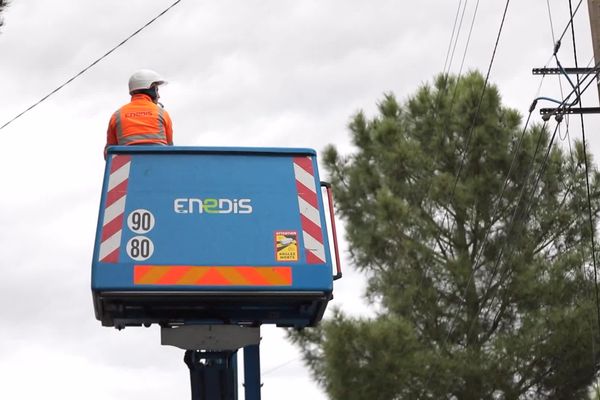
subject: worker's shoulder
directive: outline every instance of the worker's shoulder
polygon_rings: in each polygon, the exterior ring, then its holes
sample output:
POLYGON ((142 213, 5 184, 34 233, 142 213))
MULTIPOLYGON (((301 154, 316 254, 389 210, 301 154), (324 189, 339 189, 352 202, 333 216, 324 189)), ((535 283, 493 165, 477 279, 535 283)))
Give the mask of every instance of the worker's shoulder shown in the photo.
POLYGON ((120 106, 115 112, 116 113, 132 109, 148 108, 152 109, 155 105, 155 103, 142 101, 133 100, 120 106))
POLYGON ((121 112, 126 109, 128 108, 126 107, 130 105, 130 103, 128 103, 122 105, 115 110, 113 112, 111 115, 112 118, 114 118, 118 117, 121 112))

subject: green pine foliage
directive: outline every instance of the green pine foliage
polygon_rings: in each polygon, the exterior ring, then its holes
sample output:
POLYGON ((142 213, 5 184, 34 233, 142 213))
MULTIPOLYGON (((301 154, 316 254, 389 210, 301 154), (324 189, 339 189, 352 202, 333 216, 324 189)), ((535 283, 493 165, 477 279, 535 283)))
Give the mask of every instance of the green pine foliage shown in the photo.
MULTIPOLYGON (((428 399, 585 399, 596 376, 600 358, 583 145, 580 141, 569 142, 556 136, 552 150, 545 156, 554 132, 555 121, 524 127, 520 113, 502 105, 498 89, 490 84, 481 98, 484 80, 480 73, 473 72, 461 77, 438 76, 431 85, 424 85, 402 105, 391 93, 384 96, 372 120, 359 111, 348 124, 355 150, 351 155, 340 155, 333 145, 325 148, 324 163, 332 181, 338 213, 344 219, 352 264, 368 277, 367 297, 380 306, 371 318, 349 317, 339 310, 319 327, 289 334, 301 348, 308 366, 331 399, 357 400, 428 399)), ((597 220, 600 204, 600 175, 587 154, 593 219, 597 220)))
POLYGON ((2 17, 2 14, 9 3, 8 0, 0 0, 0 26, 1 28, 4 24, 4 21, 2 17))

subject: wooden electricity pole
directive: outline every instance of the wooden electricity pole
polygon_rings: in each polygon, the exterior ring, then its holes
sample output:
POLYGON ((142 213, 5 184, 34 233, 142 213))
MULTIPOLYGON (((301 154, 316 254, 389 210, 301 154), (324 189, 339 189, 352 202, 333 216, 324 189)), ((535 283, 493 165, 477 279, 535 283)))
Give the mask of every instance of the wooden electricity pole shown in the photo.
MULTIPOLYGON (((600 61, 600 0, 588 0, 588 6, 590 22, 591 29, 592 41, 595 62, 593 63, 597 66, 600 61)), ((597 82, 598 94, 600 100, 600 76, 597 82)))

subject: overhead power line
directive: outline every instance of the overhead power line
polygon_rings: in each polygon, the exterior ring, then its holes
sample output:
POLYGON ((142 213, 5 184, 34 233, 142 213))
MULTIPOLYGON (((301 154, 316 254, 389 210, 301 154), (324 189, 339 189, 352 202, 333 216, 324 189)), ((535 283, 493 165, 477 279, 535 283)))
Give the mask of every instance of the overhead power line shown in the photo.
MULTIPOLYGON (((480 113, 483 100, 488 83, 498 46, 506 18, 508 9, 510 4, 510 0, 507 0, 503 11, 501 20, 493 50, 488 67, 484 83, 475 114, 469 132, 463 153, 461 159, 461 163, 455 177, 454 184, 449 198, 454 199, 455 194, 458 183, 468 152, 476 121, 480 113)), ((450 323, 451 327, 442 342, 442 347, 448 342, 454 329, 454 324, 458 316, 458 309, 450 323)), ((479 3, 478 1, 474 14, 471 29, 472 30, 479 3)), ((426 387, 433 377, 433 369, 428 376, 426 387)), ((466 291, 473 277, 474 270, 472 271, 468 281, 466 291)), ((448 213, 447 209, 441 224, 448 218, 448 213)), ((471 32, 470 30, 469 35, 470 37, 471 32)))
MULTIPOLYGON (((477 119, 481 110, 481 106, 484 98, 491 71, 504 25, 510 1, 511 0, 507 0, 505 6, 492 54, 489 64, 476 111, 471 124, 463 152, 461 157, 461 161, 457 172, 456 173, 452 190, 450 195, 450 199, 454 199, 460 176, 464 167, 474 130, 477 119)), ((448 211, 446 210, 444 221, 448 218, 448 211)))
POLYGON ((473 29, 477 15, 478 10, 480 1, 478 0, 477 1, 473 14, 469 31, 464 50, 463 55, 460 66, 458 75, 460 76, 462 73, 463 68, 470 42, 472 34, 473 29))
MULTIPOLYGON (((582 80, 577 80, 577 85, 573 85, 573 90, 560 102, 556 112, 557 124, 551 139, 544 158, 541 164, 539 173, 535 178, 533 189, 527 201, 524 205, 526 209, 530 209, 533 198, 540 179, 548 162, 549 155, 563 116, 566 110, 577 104, 580 100, 581 94, 587 90, 594 78, 597 78, 600 73, 596 72, 595 74, 588 73, 582 80), (587 78, 592 78, 583 89, 581 89, 584 82, 587 78), (576 95, 576 99, 570 103, 567 102, 574 93, 576 95)), ((571 11, 571 17, 559 40, 555 44, 553 57, 556 59, 556 52, 560 46, 560 42, 563 38, 568 29, 573 23, 574 16, 582 3, 582 0, 580 1, 575 11, 571 11)), ((450 320, 450 329, 442 342, 442 346, 447 343, 454 330, 456 321, 458 317, 459 310, 457 310, 453 317, 450 320)), ((488 289, 497 273, 503 251, 506 244, 505 242, 494 264, 492 274, 492 278, 488 283, 488 289)), ((540 131, 540 139, 539 137, 532 163, 535 158, 539 149, 541 135, 547 122, 545 118, 544 125, 540 131)), ((452 197, 454 196, 454 192, 460 176, 460 172, 464 165, 464 157, 455 181, 455 185, 452 191, 452 197)), ((512 231, 518 207, 517 207, 509 225, 508 232, 512 231)), ((474 278, 474 270, 472 270, 467 283, 465 293, 474 278)), ((518 203, 520 203, 524 194, 524 191, 527 185, 523 185, 520 195, 518 203)), ((530 109, 530 117, 533 110, 538 99, 543 99, 536 96, 536 98, 530 109)), ((498 39, 504 23, 504 15, 498 35, 498 39)), ((465 151, 465 155, 468 151, 468 144, 470 140, 470 134, 467 140, 467 145, 465 151)), ((482 246, 485 246, 487 239, 488 232, 487 231, 482 246)), ((474 321, 472 321, 467 332, 470 334, 474 321)), ((492 59, 490 62, 490 67, 488 70, 488 77, 494 57, 492 54, 492 59)), ((477 313, 478 315, 482 308, 482 303, 478 307, 477 313)), ((500 198, 501 199, 504 193, 505 180, 500 198)), ((507 0, 505 11, 505 15, 508 7, 509 0, 507 0)), ((428 378, 428 382, 432 379, 433 371, 428 378)), ((554 33, 551 20, 551 27, 554 40, 554 33)), ((487 84, 487 76, 484 85, 484 91, 487 84)), ((596 292, 598 297, 598 287, 596 282, 596 292)), ((494 53, 495 55, 498 40, 494 49, 494 53)), ((480 260, 480 256, 478 253, 476 260, 480 260)), ((591 205, 588 204, 588 210, 591 210, 591 205)), ((595 68, 598 68, 600 62, 596 64, 595 68)), ((541 88, 541 82, 538 91, 538 95, 541 88)), ((474 264, 476 269, 478 261, 474 264)), ((528 117, 526 125, 530 121, 528 117)), ((600 321, 600 310, 598 320, 600 321)), ((596 275, 596 268, 593 269, 596 275)), ((534 169, 530 168, 530 173, 534 169)), ((528 175, 527 182, 529 179, 530 175, 528 175)), ((493 301, 494 295, 490 301, 493 301)), ((549 14, 551 19, 550 9, 549 14)), ((481 102, 478 107, 479 110, 481 102)), ((590 201, 588 196, 588 203, 590 201)))
POLYGON ((157 20, 183 0, 177 0, 172 4, 161 12, 156 16, 126 38, 79 72, 36 102, 20 113, 2 125, 0 129, 1 130, 46 100, 51 96, 75 80, 112 53, 157 20))
MULTIPOLYGON (((545 156, 535 180, 532 191, 529 197, 525 203, 526 212, 522 215, 526 215, 531 206, 535 192, 537 188, 542 174, 548 161, 549 155, 559 126, 562 119, 563 114, 562 110, 566 110, 576 104, 577 100, 567 105, 567 100, 575 93, 577 94, 578 98, 587 90, 590 85, 597 77, 599 73, 597 71, 594 75, 588 74, 571 92, 561 103, 557 109, 556 117, 558 122, 555 130, 553 134, 545 156), (592 78, 582 90, 581 87, 585 79, 591 78, 592 78)), ((488 283, 487 288, 489 288, 498 270, 498 267, 507 242, 505 242, 502 246, 493 268, 492 278, 488 283)), ((507 232, 511 232, 516 219, 517 208, 508 226, 507 232)), ((538 139, 538 144, 534 153, 533 160, 536 157, 539 146, 540 135, 538 139)), ((524 185, 517 203, 520 203, 522 198, 525 187, 524 185)), ((495 295, 489 299, 489 303, 493 302, 495 295)), ((484 305, 480 304, 478 308, 478 313, 484 305)), ((547 120, 545 120, 544 125, 545 126, 547 120)), ((471 283, 471 277, 468 282, 471 283)), ((598 290, 596 284, 596 291, 598 290)), ((594 67, 597 68, 598 64, 594 67)), ((542 127, 543 132, 544 127, 542 127)), ((531 173, 532 168, 530 168, 531 173)))
MULTIPOLYGON (((478 304, 476 316, 480 313, 487 301, 490 310, 497 296, 496 295, 500 290, 500 286, 505 276, 505 272, 499 271, 500 264, 505 253, 504 252, 508 243, 508 239, 513 233, 516 222, 524 216, 528 215, 541 178, 542 177, 548 163, 550 154, 561 122, 561 117, 559 117, 544 157, 542 161, 537 174, 534 178, 533 186, 526 201, 523 203, 524 211, 519 207, 523 199, 528 182, 534 169, 535 160, 541 145, 544 131, 547 121, 545 121, 541 129, 527 175, 518 197, 515 208, 506 229, 507 240, 502 243, 491 271, 490 279, 486 283, 485 288, 483 292, 486 293, 490 291, 494 285, 494 280, 500 272, 497 283, 497 288, 492 292, 492 296, 485 301, 478 304)), ((466 334, 470 334, 477 320, 473 320, 469 326, 466 334)), ((508 255, 509 261, 513 258, 508 255)))
POLYGON ((563 31, 560 37, 556 43, 557 44, 559 44, 562 40, 569 29, 573 22, 574 17, 577 13, 579 9, 582 4, 583 0, 580 0, 578 4, 573 12, 571 12, 570 19, 563 31))
POLYGON ((451 43, 452 47, 449 60, 447 59, 447 70, 445 64, 444 70, 444 74, 449 74, 454 57, 455 52, 457 45, 459 41, 459 35, 460 35, 465 14, 467 8, 468 0, 465 1, 460 18, 457 31, 455 36, 453 35, 454 39, 454 43, 452 46, 452 40, 451 43))
POLYGON ((497 50, 510 2, 510 0, 507 0, 503 13, 501 23, 498 32, 486 75, 484 83, 478 104, 475 115, 473 119, 461 161, 456 177, 453 188, 451 198, 454 197, 459 178, 465 163, 467 155, 477 119, 481 110, 481 107, 485 93, 488 84, 491 71, 497 50))
MULTIPOLYGON (((585 131, 584 116, 580 114, 581 127, 582 131, 583 152, 585 168, 586 188, 588 212, 588 216, 590 231, 590 236, 594 277, 595 300, 598 326, 600 334, 600 296, 598 284, 598 276, 595 243, 595 225, 593 219, 593 215, 590 194, 589 169, 588 164, 587 149, 585 131)), ((576 69, 578 66, 578 60, 576 44, 574 22, 573 23, 574 12, 572 8, 572 1, 569 0, 570 15, 573 52, 576 69)), ((580 81, 578 73, 576 77, 577 81, 578 97, 581 98, 580 87, 579 89, 580 81)), ((580 100, 579 106, 581 109, 582 105, 580 100)))
POLYGON ((300 360, 300 357, 295 357, 273 367, 266 369, 263 373, 262 371, 262 376, 264 376, 272 373, 290 364, 299 360, 300 360))
MULTIPOLYGON (((549 0, 546 0, 548 14, 551 32, 553 44, 554 48, 556 48, 556 40, 553 21, 551 8, 549 0)), ((564 92, 562 82, 562 75, 561 73, 558 77, 559 86, 561 95, 561 98, 565 97, 564 96, 564 92)), ((567 120, 566 124, 568 130, 568 118, 567 116, 567 120)), ((552 57, 556 58, 556 52, 552 57)))
MULTIPOLYGON (((524 204, 525 210, 521 215, 527 215, 532 205, 534 196, 540 181, 542 175, 548 163, 550 154, 563 114, 560 109, 565 110, 575 105, 580 102, 581 94, 585 92, 595 78, 592 78, 582 90, 581 88, 583 81, 578 78, 577 82, 570 94, 560 103, 557 114, 557 125, 553 133, 544 158, 541 164, 540 169, 535 179, 532 190, 527 200, 524 204), (573 102, 567 105, 567 100, 575 93, 578 98, 573 102)), ((598 321, 600 321, 600 305, 599 301, 597 273, 595 251, 595 244, 593 234, 594 225, 592 217, 587 159, 585 144, 585 130, 582 123, 582 127, 584 146, 584 157, 586 169, 586 181, 588 208, 590 225, 592 232, 592 252, 594 271, 594 279, 596 294, 596 307, 598 315, 598 321)), ((490 289, 497 272, 506 245, 506 241, 502 246, 494 265, 491 278, 486 286, 486 291, 490 289)), ((511 232, 515 222, 518 211, 518 207, 516 207, 508 227, 507 232, 511 232)), ((534 160, 537 154, 541 138, 540 134, 532 161, 534 160)), ((574 37, 574 31, 572 22, 574 14, 571 7, 571 21, 569 24, 572 28, 572 33, 574 37)), ((521 202, 525 187, 523 185, 517 204, 521 202)), ((593 75, 588 72, 584 80, 593 76, 598 77, 598 71, 593 75)), ((490 305, 494 301, 495 293, 488 301, 490 305)), ((478 306, 478 314, 483 307, 483 303, 478 306)), ((468 332, 472 329, 474 323, 471 323, 468 332)), ((576 59, 576 49, 574 50, 576 59)), ((575 49, 575 43, 573 43, 574 49, 575 49)), ((545 120, 544 125, 545 126, 547 120, 545 120)), ((500 282, 503 279, 499 278, 500 282)), ((544 127, 540 130, 543 131, 544 127)))
MULTIPOLYGON (((461 11, 462 0, 460 0, 456 13, 450 41, 447 52, 442 76, 444 77, 445 83, 441 90, 438 91, 436 103, 436 107, 440 106, 440 100, 442 96, 446 95, 450 82, 449 78, 452 60, 454 54, 454 50, 457 44, 454 40, 456 33, 456 40, 458 40, 457 24, 459 15, 461 11), (450 56, 452 50, 452 58, 450 56), (448 62, 450 57, 450 63, 448 62)), ((480 0, 477 1, 473 14, 460 66, 454 86, 453 92, 450 100, 449 115, 453 112, 458 87, 462 77, 462 72, 464 64, 469 47, 473 29, 476 19, 479 6, 480 0)), ((468 0, 466 1, 462 12, 461 21, 458 30, 460 31, 468 0)), ((449 134, 448 130, 450 125, 449 121, 447 121, 446 126, 445 137, 449 134)), ((426 192, 429 193, 433 185, 433 181, 430 181, 426 192)), ((439 156, 437 153, 434 157, 435 163, 437 163, 439 156)), ((442 222, 442 226, 447 217, 447 213, 442 222)), ((436 113, 440 110, 436 108, 436 113)))
MULTIPOLYGON (((457 27, 458 19, 462 5, 462 0, 459 0, 459 2, 456 13, 453 26, 449 44, 448 45, 443 71, 446 73, 447 66, 449 70, 449 68, 448 63, 453 46, 453 44, 455 37, 455 33, 458 40, 458 33, 456 29, 457 27)), ((465 7, 466 9, 466 5, 465 3, 465 7)))
MULTIPOLYGON (((586 78, 592 77, 592 74, 588 74, 584 79, 580 81, 578 79, 577 85, 573 85, 573 90, 563 100, 560 104, 557 110, 557 125, 555 129, 550 142, 545 156, 540 167, 540 170, 538 174, 535 178, 535 182, 533 186, 533 189, 528 200, 525 204, 527 210, 531 205, 533 196, 539 183, 539 180, 548 162, 549 154, 552 148, 553 143, 556 136, 557 130, 560 125, 560 120, 562 119, 562 115, 561 111, 569 108, 576 104, 580 99, 581 95, 589 86, 593 79, 581 90, 582 85, 586 78), (576 96, 576 100, 568 104, 567 101, 574 93, 576 96)), ((572 26, 574 16, 582 2, 581 0, 575 12, 571 12, 571 16, 570 20, 561 37, 555 46, 555 56, 557 48, 560 44, 560 40, 564 37, 565 32, 568 30, 569 26, 572 26)), ((458 311, 451 320, 451 327, 443 342, 446 343, 449 339, 454 329, 454 324, 458 315, 458 311)), ((504 245, 494 265, 492 273, 492 279, 497 273, 500 261, 501 256, 504 249, 504 245)), ((511 231, 514 224, 515 215, 514 214, 509 226, 509 231, 511 231)), ((467 287, 471 284, 473 277, 474 271, 472 271, 468 280, 467 287)), ((462 169, 464 162, 462 163, 456 178, 455 184, 456 184, 460 175, 460 170, 462 169)), ((519 204, 521 201, 521 199, 524 193, 523 189, 519 198, 519 204)), ((468 329, 469 334, 473 325, 473 321, 468 329)), ((478 308, 478 313, 481 311, 482 305, 480 304, 478 308)), ((538 150, 539 146, 539 139, 536 148, 536 155, 538 150)), ((490 69, 492 64, 494 56, 492 54, 492 59, 490 63, 490 69)), ((531 117, 531 112, 535 106, 533 105, 529 112, 531 117)), ((510 0, 508 0, 506 4, 505 12, 506 14, 506 9, 510 0)), ((484 90, 487 83, 487 77, 484 86, 484 90)), ((589 205, 587 210, 591 210, 591 206, 589 205)), ((504 16, 503 21, 501 25, 500 32, 504 21, 504 16)), ((431 374, 427 380, 431 379, 432 375, 431 374)), ((454 188, 451 195, 454 196, 454 188)), ((494 49, 494 55, 496 50, 496 46, 494 49)), ((485 244, 487 238, 483 240, 485 244)), ((598 71, 595 75, 597 77, 598 75, 598 71)), ((596 268, 594 268, 594 272, 596 273, 596 268)), ((491 279, 488 285, 492 283, 491 279)), ((488 76, 489 74, 489 68, 488 70, 488 76)), ((534 104, 537 102, 534 100, 534 104)), ((467 145, 467 151, 468 149, 468 143, 467 145)), ((598 288, 596 285, 596 291, 598 288)), ((522 189, 526 188, 524 186, 522 189)), ((504 194, 502 192, 501 196, 504 194)), ((519 210, 517 208, 515 211, 519 210)), ((499 38, 500 31, 498 36, 499 38)), ((540 130, 543 131, 543 128, 540 130)), ((600 315, 599 320, 600 322, 600 315)), ((496 44, 497 47, 497 41, 496 44)), ((529 123, 529 117, 528 120, 529 123)), ((535 154, 534 157, 535 160, 535 154)), ((589 197, 588 200, 589 203, 589 197)))

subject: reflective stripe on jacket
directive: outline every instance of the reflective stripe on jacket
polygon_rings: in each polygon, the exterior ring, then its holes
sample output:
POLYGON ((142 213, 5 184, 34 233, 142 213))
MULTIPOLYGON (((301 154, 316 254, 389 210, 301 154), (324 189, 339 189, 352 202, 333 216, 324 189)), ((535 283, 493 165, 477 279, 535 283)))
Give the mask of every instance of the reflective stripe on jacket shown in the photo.
POLYGON ((131 102, 123 106, 113 114, 110 120, 107 135, 107 146, 116 145, 156 144, 169 145, 173 145, 172 134, 172 123, 169 114, 163 109, 152 101, 150 97, 144 94, 134 94, 131 99, 131 102))

